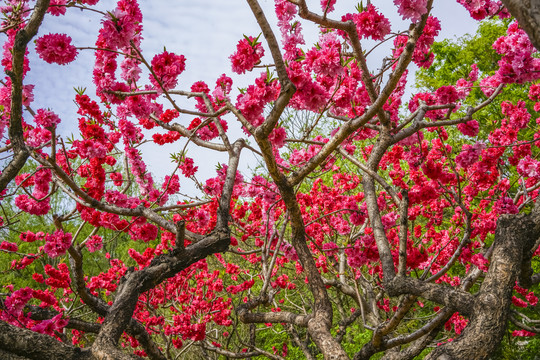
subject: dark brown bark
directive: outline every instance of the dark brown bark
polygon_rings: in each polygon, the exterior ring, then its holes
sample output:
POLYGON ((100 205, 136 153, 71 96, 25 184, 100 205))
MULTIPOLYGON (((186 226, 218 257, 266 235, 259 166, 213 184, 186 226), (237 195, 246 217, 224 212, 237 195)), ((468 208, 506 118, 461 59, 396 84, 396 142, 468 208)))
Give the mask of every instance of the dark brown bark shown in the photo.
POLYGON ((502 0, 502 2, 509 11, 517 20, 520 26, 528 35, 531 42, 537 50, 540 50, 540 1, 536 0, 502 0))

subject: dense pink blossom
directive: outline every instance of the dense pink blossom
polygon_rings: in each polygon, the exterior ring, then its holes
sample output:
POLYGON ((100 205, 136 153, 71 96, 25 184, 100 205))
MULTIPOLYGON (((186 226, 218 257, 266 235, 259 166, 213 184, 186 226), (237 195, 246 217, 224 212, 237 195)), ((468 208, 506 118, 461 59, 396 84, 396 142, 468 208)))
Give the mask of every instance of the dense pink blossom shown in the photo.
POLYGON ((194 166, 194 162, 192 158, 186 157, 185 157, 179 167, 183 175, 188 178, 192 176, 197 172, 198 168, 197 166, 194 166))
POLYGON ((319 39, 318 46, 313 48, 306 53, 305 65, 316 74, 320 74, 332 77, 336 77, 342 74, 344 70, 341 64, 341 58, 340 53, 341 49, 341 45, 335 33, 325 33, 319 39))
POLYGON ((51 336, 55 335, 55 332, 61 332, 68 323, 68 319, 63 319, 62 314, 58 314, 51 319, 44 320, 34 325, 31 330, 39 333, 46 334, 51 336))
POLYGON ((101 236, 97 235, 92 235, 86 242, 86 248, 87 248, 89 252, 94 252, 100 250, 103 246, 103 240, 101 236))
POLYGON ((277 17, 280 22, 287 22, 291 21, 294 16, 296 15, 297 11, 297 7, 293 4, 291 3, 287 0, 275 0, 275 10, 277 17))
POLYGON ((157 237, 158 229, 155 225, 148 223, 146 223, 141 226, 135 226, 134 229, 134 233, 131 235, 133 236, 138 240, 142 240, 143 242, 147 242, 153 240, 157 237))
POLYGON ((388 19, 378 11, 376 7, 370 4, 361 13, 352 15, 352 20, 356 25, 359 37, 370 38, 374 40, 383 40, 386 35, 391 31, 390 24, 388 19))
POLYGON ((130 46, 130 41, 133 40, 136 34, 140 29, 139 19, 131 14, 117 8, 113 12, 109 12, 104 21, 102 29, 100 30, 100 34, 104 42, 104 46, 114 50, 121 48, 125 48, 130 46))
POLYGON ((524 157, 526 158, 521 159, 517 166, 517 170, 520 175, 524 177, 530 177, 535 179, 540 180, 540 161, 534 159, 529 156, 524 157))
POLYGON ((34 121, 39 125, 46 128, 48 127, 52 127, 58 125, 60 122, 60 118, 53 112, 49 110, 42 109, 38 109, 35 116, 34 117, 34 121))
POLYGON ((175 87, 178 81, 177 78, 185 69, 185 57, 182 55, 178 55, 165 51, 163 53, 155 55, 152 60, 151 65, 156 77, 151 74, 149 76, 150 80, 156 89, 161 90, 160 83, 166 91, 175 87))
POLYGON ((55 16, 58 16, 63 15, 66 13, 66 9, 65 5, 67 4, 67 0, 51 0, 50 3, 49 7, 47 11, 51 14, 55 16))
POLYGON ((30 231, 27 231, 20 234, 19 237, 22 240, 20 241, 29 242, 33 242, 37 240, 42 240, 45 238, 45 234, 42 232, 34 233, 30 231))
POLYGON ((45 238, 46 242, 44 248, 45 253, 53 258, 63 255, 71 245, 72 239, 72 233, 66 233, 62 230, 58 230, 51 234, 47 234, 45 238))
POLYGON ((15 291, 6 298, 3 305, 5 309, 0 315, 0 319, 9 323, 13 325, 19 326, 23 325, 28 322, 28 318, 24 315, 23 310, 28 301, 32 298, 33 292, 31 288, 27 287, 15 291))
POLYGON ((493 211, 498 214, 517 214, 519 211, 518 207, 516 206, 511 198, 507 197, 502 197, 498 200, 497 200, 493 206, 493 211))
POLYGON ((325 105, 330 95, 327 90, 319 83, 313 80, 309 73, 306 72, 301 63, 297 62, 290 62, 287 70, 290 79, 296 87, 296 91, 291 102, 291 106, 299 110, 308 110, 317 111, 325 105))
POLYGON ((68 64, 74 60, 78 53, 77 49, 71 43, 71 37, 65 34, 51 34, 44 35, 36 40, 36 51, 41 59, 49 63, 56 63, 62 65, 68 64))
POLYGON ((230 57, 232 65, 232 71, 238 74, 242 74, 253 69, 255 65, 259 63, 261 58, 264 56, 264 49, 261 44, 257 39, 251 36, 247 37, 247 36, 238 42, 236 50, 230 57))
POLYGON ((39 127, 31 129, 25 133, 26 142, 29 146, 37 148, 45 144, 52 139, 52 135, 49 130, 39 127))
POLYGON ((486 0, 458 0, 458 3, 462 4, 469 12, 472 18, 476 20, 482 20, 487 17, 495 15, 499 9, 501 3, 500 1, 486 0))
POLYGON ((478 161, 483 149, 485 148, 485 145, 481 143, 477 143, 471 146, 467 144, 464 145, 460 154, 456 156, 456 163, 461 167, 467 169, 473 164, 478 161))
MULTIPOLYGON (((419 38, 413 53, 413 61, 418 67, 429 68, 433 62, 434 58, 434 54, 430 50, 435 38, 439 33, 441 29, 439 20, 435 17, 429 16, 421 36, 419 38)), ((394 57, 401 55, 408 40, 408 37, 404 35, 399 35, 394 40, 394 57)))
POLYGON ((458 99, 458 93, 455 87, 453 86, 442 86, 435 91, 435 95, 439 104, 448 104, 455 103, 458 99))
POLYGON ((477 135, 479 131, 479 125, 478 121, 474 120, 471 120, 464 123, 461 123, 457 125, 458 130, 463 134, 467 136, 473 137, 477 135))
POLYGON ((244 93, 238 95, 236 106, 242 113, 245 118, 255 127, 261 125, 264 120, 263 114, 264 106, 268 103, 275 100, 278 94, 277 81, 275 81, 268 83, 267 73, 261 73, 260 77, 255 80, 255 85, 249 85, 244 93))
POLYGON ((513 22, 507 29, 507 35, 497 39, 493 45, 493 47, 499 54, 503 55, 502 59, 498 62, 499 68, 495 75, 498 78, 504 83, 522 83, 528 81, 533 81, 540 78, 540 59, 531 56, 536 50, 530 41, 527 34, 519 26, 517 22, 513 22))
POLYGON ((398 7, 398 12, 405 20, 409 19, 413 22, 418 22, 423 14, 427 13, 427 0, 394 0, 394 4, 398 7))
POLYGON ((17 252, 18 250, 18 245, 15 243, 14 243, 7 241, 2 241, 0 244, 0 250, 2 250, 10 252, 17 252))
POLYGON ((521 129, 527 127, 531 118, 531 116, 527 110, 525 102, 520 100, 514 105, 508 101, 504 101, 501 105, 501 110, 503 114, 507 117, 509 125, 514 128, 521 129))

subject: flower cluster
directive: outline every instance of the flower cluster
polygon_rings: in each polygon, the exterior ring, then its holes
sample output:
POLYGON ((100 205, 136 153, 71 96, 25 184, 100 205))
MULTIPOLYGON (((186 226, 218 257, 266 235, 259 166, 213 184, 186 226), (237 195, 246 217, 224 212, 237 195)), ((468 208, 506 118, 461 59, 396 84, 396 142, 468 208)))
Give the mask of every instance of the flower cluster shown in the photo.
POLYGON ((175 87, 178 81, 177 78, 185 69, 185 57, 182 55, 178 55, 165 51, 162 53, 154 56, 151 63, 155 76, 151 73, 149 76, 150 81, 159 92, 162 89, 169 90, 175 87))
POLYGON ((34 117, 34 121, 39 125, 45 128, 57 126, 60 122, 60 118, 53 112, 48 110, 42 109, 38 109, 35 116, 34 117))
POLYGON ((394 4, 398 7, 398 12, 405 20, 409 19, 413 22, 418 22, 422 16, 427 12, 427 0, 394 0, 394 4))
POLYGON ((508 28, 507 35, 497 39, 493 45, 494 49, 503 56, 499 63, 499 68, 494 76, 498 80, 503 83, 521 83, 535 80, 540 78, 540 59, 531 56, 536 50, 530 41, 525 31, 520 28, 517 22, 513 22, 508 28))
POLYGON ((51 34, 44 35, 36 40, 36 51, 41 59, 49 63, 56 63, 62 65, 68 64, 74 60, 78 53, 77 49, 71 43, 71 38, 65 34, 51 34))
POLYGON ((355 23, 359 37, 368 38, 375 40, 383 40, 385 36, 389 33, 391 29, 389 20, 377 10, 377 8, 370 3, 362 12, 353 15, 349 14, 343 17, 341 21, 351 20, 355 23))
POLYGON ((232 65, 232 71, 238 74, 242 74, 253 69, 255 65, 259 63, 261 58, 264 56, 264 50, 260 42, 258 42, 258 38, 250 37, 245 36, 244 39, 240 40, 237 45, 236 52, 230 56, 231 61, 232 65))
POLYGON ((476 20, 482 20, 489 16, 495 15, 499 10, 501 5, 501 1, 487 0, 458 0, 458 2, 466 8, 469 12, 472 18, 476 20))
POLYGON ((63 255, 71 245, 72 241, 72 233, 66 233, 62 230, 58 230, 51 234, 47 234, 45 238, 45 242, 44 251, 52 258, 54 258, 63 255))

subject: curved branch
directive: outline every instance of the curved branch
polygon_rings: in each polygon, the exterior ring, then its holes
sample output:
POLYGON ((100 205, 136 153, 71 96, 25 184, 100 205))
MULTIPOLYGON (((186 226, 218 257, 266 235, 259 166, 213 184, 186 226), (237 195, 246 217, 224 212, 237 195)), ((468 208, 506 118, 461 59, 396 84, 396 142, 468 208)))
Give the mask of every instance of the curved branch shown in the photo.
POLYGON ((0 174, 0 192, 2 192, 15 177, 25 164, 30 154, 29 150, 26 147, 23 136, 24 132, 22 125, 23 101, 23 85, 24 61, 27 45, 37 33, 51 0, 39 0, 34 8, 34 10, 28 22, 24 28, 18 31, 15 37, 12 53, 12 70, 7 72, 11 80, 11 103, 9 129, 8 131, 10 140, 14 155, 13 158, 0 174))

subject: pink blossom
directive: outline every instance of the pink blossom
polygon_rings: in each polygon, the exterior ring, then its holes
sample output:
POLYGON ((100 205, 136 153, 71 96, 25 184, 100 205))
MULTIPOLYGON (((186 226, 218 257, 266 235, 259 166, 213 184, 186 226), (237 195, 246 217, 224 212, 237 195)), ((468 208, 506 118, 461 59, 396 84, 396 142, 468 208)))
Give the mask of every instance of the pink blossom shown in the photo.
POLYGON ((508 118, 509 125, 515 128, 520 129, 527 127, 532 116, 528 113, 525 102, 520 100, 514 105, 508 101, 504 101, 501 105, 501 109, 503 114, 508 118))
POLYGON ((477 143, 472 146, 467 144, 463 145, 462 151, 456 158, 456 164, 462 168, 466 169, 479 160, 482 150, 486 147, 481 143, 477 143))
POLYGON ((436 90, 435 95, 439 104, 450 104, 456 102, 458 99, 458 94, 454 86, 442 86, 436 90))
POLYGON ((338 249, 338 245, 333 242, 328 242, 323 244, 322 249, 325 250, 327 255, 330 256, 337 254, 339 247, 338 249))
POLYGON ((43 240, 45 235, 44 234, 43 232, 39 232, 35 234, 34 233, 30 231, 28 231, 21 233, 19 236, 20 240, 26 242, 33 242, 37 240, 43 240))
POLYGON ((520 83, 537 80, 540 76, 540 59, 531 56, 536 50, 530 41, 527 34, 519 26, 517 22, 513 22, 507 29, 507 35, 497 39, 493 45, 494 49, 503 56, 499 63, 499 68, 495 75, 504 83, 520 83))
POLYGON ((488 97, 492 95, 497 87, 502 83, 500 77, 495 75, 496 76, 492 76, 486 77, 480 80, 480 85, 483 93, 488 97))
POLYGON ((374 40, 383 40, 385 36, 389 33, 391 29, 389 20, 383 15, 370 3, 361 13, 352 15, 352 21, 356 24, 358 35, 365 38, 371 38, 374 40))
POLYGON ((469 80, 473 82, 478 80, 478 76, 479 70, 477 64, 472 64, 471 66, 471 70, 468 76, 469 78, 469 80))
POLYGON ((292 244, 284 242, 279 249, 284 252, 284 256, 290 261, 298 261, 298 256, 295 249, 292 244))
POLYGON ((274 129, 273 129, 268 138, 271 143, 277 148, 282 148, 285 144, 285 140, 287 135, 285 129, 282 127, 278 127, 274 129))
POLYGON ((330 13, 330 12, 334 11, 334 7, 336 2, 336 0, 321 0, 320 2, 322 11, 325 12, 330 13))
POLYGON ((39 202, 31 198, 25 194, 20 194, 15 199, 15 205, 22 210, 30 214, 35 215, 44 215, 48 213, 50 209, 50 205, 48 199, 48 198, 44 201, 39 202))
POLYGON ((16 252, 18 251, 18 247, 16 243, 14 243, 6 241, 2 241, 0 244, 0 250, 4 250, 10 252, 16 252))
POLYGON ((161 90, 160 83, 166 91, 175 87, 178 82, 177 78, 185 69, 185 57, 182 55, 178 55, 165 51, 162 53, 154 56, 151 63, 153 69, 156 76, 155 78, 151 73, 149 76, 150 80, 156 89, 161 90))
POLYGON ((101 236, 97 235, 92 235, 86 242, 86 247, 88 251, 92 253, 99 250, 103 247, 103 240, 101 236))
POLYGON ((497 214, 517 214, 519 211, 518 207, 516 206, 511 198, 507 197, 502 197, 498 200, 497 200, 493 206, 493 211, 497 214))
POLYGON ((277 17, 280 21, 280 23, 283 22, 287 23, 288 22, 296 15, 297 11, 297 7, 293 4, 286 0, 275 0, 275 10, 277 17))
POLYGON ((44 251, 52 258, 54 258, 65 254, 66 250, 71 246, 72 238, 72 233, 65 233, 61 230, 57 230, 52 234, 47 234, 45 238, 46 243, 44 247, 44 251))
POLYGON ((51 319, 44 320, 34 325, 31 329, 32 331, 53 336, 57 332, 61 332, 68 323, 68 319, 62 319, 62 314, 58 314, 51 319))
POLYGON ((525 330, 514 330, 511 335, 515 337, 533 337, 537 335, 536 333, 525 330))
POLYGON ((518 162, 517 168, 517 173, 524 177, 529 177, 537 179, 540 179, 540 161, 532 158, 529 154, 518 162))
POLYGON ((260 42, 258 42, 258 38, 251 37, 244 36, 246 37, 238 42, 236 52, 229 57, 232 63, 232 71, 238 74, 242 74, 253 69, 255 65, 259 63, 261 58, 264 56, 264 50, 260 42))
POLYGON ((458 0, 458 3, 462 4, 469 12, 472 18, 476 20, 482 20, 487 17, 495 15, 499 9, 500 1, 486 0, 458 0))
POLYGON ((67 0, 51 0, 47 12, 53 15, 54 16, 58 16, 63 15, 66 13, 66 9, 65 5, 67 4, 67 0))
POLYGON ((198 168, 197 166, 194 166, 194 162, 192 158, 186 157, 185 157, 183 161, 179 166, 180 169, 183 175, 188 178, 192 176, 197 172, 198 168))
POLYGON ((398 7, 398 12, 404 20, 409 19, 413 22, 418 22, 422 16, 427 12, 427 0, 394 0, 394 4, 398 7))
POLYGON ((178 192, 180 188, 179 178, 177 174, 175 174, 171 176, 166 175, 163 183, 162 188, 168 194, 174 194, 178 192))
POLYGON ((327 90, 319 83, 313 80, 309 73, 305 71, 305 70, 299 62, 290 62, 287 70, 290 79, 296 87, 297 90, 294 95, 290 103, 291 107, 300 110, 306 110, 319 111, 320 108, 325 105, 330 95, 327 90))
POLYGON ((524 308, 528 307, 528 306, 527 302, 515 296, 512 297, 512 302, 514 306, 524 308))
POLYGON ((51 127, 55 126, 59 124, 61 120, 60 119, 54 112, 48 110, 42 109, 38 109, 34 118, 34 121, 39 125, 45 128, 51 127))
POLYGON ((139 66, 140 62, 136 59, 131 57, 127 57, 121 62, 120 67, 122 71, 121 76, 127 83, 131 83, 139 81, 141 70, 139 66))
POLYGON ((65 34, 59 34, 55 33, 42 36, 36 40, 36 51, 41 59, 49 63, 56 63, 62 65, 68 64, 74 60, 78 53, 77 49, 71 43, 71 38, 65 34))
POLYGON ((29 321, 24 315, 23 310, 28 301, 32 298, 33 292, 29 287, 26 287, 21 289, 14 291, 10 296, 5 299, 4 304, 4 312, 3 310, 0 316, 0 319, 17 326, 22 326, 20 325, 29 321))
POLYGON ((463 134, 467 136, 473 137, 477 135, 479 131, 479 125, 477 121, 475 120, 470 120, 470 121, 463 123, 458 124, 457 127, 459 131, 463 134))
POLYGON ((101 143, 92 139, 86 139, 81 141, 76 139, 73 143, 73 150, 83 159, 88 159, 97 158, 101 159, 107 157, 107 148, 101 143))
POLYGON ((42 127, 36 127, 26 132, 26 142, 29 146, 34 147, 38 147, 43 145, 49 141, 51 140, 52 136, 51 132, 49 130, 41 128, 42 127))
POLYGON ((134 229, 134 235, 137 240, 141 240, 144 242, 148 242, 153 240, 157 237, 158 229, 155 225, 148 223, 146 223, 141 226, 135 226, 134 229))
POLYGON ((120 48, 130 47, 130 41, 133 40, 137 32, 141 27, 137 18, 128 13, 117 8, 112 12, 108 13, 107 17, 103 22, 103 26, 100 32, 100 36, 104 42, 104 46, 114 50, 120 48))
POLYGON ((305 64, 315 72, 315 74, 320 74, 332 77, 336 77, 342 74, 344 70, 341 64, 341 57, 340 55, 341 45, 336 37, 335 33, 326 33, 321 36, 318 43, 318 47, 314 47, 306 53, 305 64))

